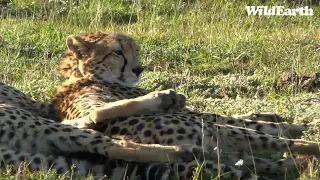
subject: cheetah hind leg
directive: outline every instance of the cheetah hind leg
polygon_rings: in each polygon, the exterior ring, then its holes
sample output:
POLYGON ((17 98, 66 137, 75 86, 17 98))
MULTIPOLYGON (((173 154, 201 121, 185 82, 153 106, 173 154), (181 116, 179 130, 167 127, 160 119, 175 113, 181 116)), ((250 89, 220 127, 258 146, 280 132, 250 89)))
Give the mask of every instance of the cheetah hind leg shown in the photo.
POLYGON ((260 177, 260 176, 249 173, 244 174, 243 171, 238 169, 233 166, 230 166, 222 163, 216 164, 216 162, 207 160, 203 162, 194 161, 186 163, 178 163, 174 164, 173 170, 172 177, 177 177, 177 173, 179 175, 179 179, 187 180, 192 179, 203 179, 200 177, 205 177, 205 179, 219 179, 223 180, 236 179, 258 179, 269 180, 266 178, 260 177))
POLYGON ((38 153, 28 153, 21 151, 17 151, 9 149, 4 148, 0 148, 0 159, 1 167, 6 166, 8 165, 12 167, 14 171, 20 171, 24 169, 27 169, 32 172, 41 170, 46 171, 50 169, 54 169, 59 173, 64 173, 69 171, 71 166, 67 164, 66 158, 52 155, 46 156, 42 154, 38 153))
POLYGON ((245 155, 242 159, 243 161, 243 165, 239 164, 239 168, 244 172, 250 172, 254 174, 260 175, 275 176, 282 176, 289 172, 302 172, 307 168, 308 164, 308 160, 304 158, 295 158, 283 159, 275 161, 270 159, 262 158, 255 157, 250 155, 245 155))
POLYGON ((261 121, 274 122, 278 123, 280 122, 284 122, 284 119, 280 116, 278 114, 266 112, 258 112, 256 113, 252 113, 237 115, 236 115, 232 117, 243 119, 247 119, 257 121, 261 121))
MULTIPOLYGON (((220 115, 209 113, 193 113, 194 117, 198 119, 201 119, 205 121, 213 122, 217 124, 224 125, 229 125, 251 129, 264 132, 274 136, 282 135, 288 137, 292 137, 294 138, 301 137, 302 133, 310 127, 311 123, 310 125, 304 124, 291 124, 282 122, 278 122, 280 123, 266 121, 237 118, 229 116, 220 115)), ((269 116, 267 113, 266 116, 269 116)))
POLYGON ((35 115, 42 116, 40 117, 48 118, 56 120, 57 118, 53 110, 52 106, 48 103, 37 101, 33 99, 29 96, 12 86, 0 82, 0 102, 3 104, 9 104, 26 110, 35 115))
MULTIPOLYGON (((0 148, 0 166, 9 165, 11 168, 11 172, 23 171, 25 168, 29 171, 33 172, 41 170, 44 171, 53 170, 57 172, 58 174, 62 174, 67 177, 74 177, 70 179, 75 179, 88 176, 90 172, 90 174, 94 176, 94 179, 106 179, 103 177, 110 176, 112 180, 121 180, 125 179, 124 174, 126 177, 149 176, 154 176, 153 170, 164 172, 170 172, 170 168, 164 163, 148 163, 128 162, 121 160, 113 159, 111 160, 104 156, 98 154, 86 152, 80 152, 73 154, 65 153, 67 154, 53 154, 46 156, 42 154, 38 153, 34 154, 2 148, 0 148), (122 170, 123 174, 118 170, 122 170), (109 164, 116 164, 113 166, 109 164), (148 172, 150 174, 145 174, 148 172)), ((156 177, 163 177, 166 175, 158 173, 156 177)))
POLYGON ((212 140, 217 141, 216 144, 218 144, 218 148, 224 150, 230 149, 234 150, 250 152, 265 151, 290 152, 301 154, 314 155, 318 157, 320 156, 320 143, 313 142, 296 139, 287 139, 281 138, 264 133, 259 131, 227 125, 220 125, 216 124, 217 132, 217 139, 213 138, 212 140))
POLYGON ((237 167, 236 163, 232 163, 233 165, 231 166, 221 163, 218 165, 211 161, 207 160, 202 163, 197 162, 195 165, 196 160, 187 164, 183 168, 178 166, 177 170, 186 170, 183 172, 179 172, 183 178, 181 179, 190 179, 190 172, 193 168, 193 179, 200 179, 195 177, 200 173, 199 168, 201 168, 202 175, 207 176, 211 176, 211 179, 218 177, 222 179, 263 179, 267 180, 269 178, 273 179, 274 177, 283 176, 287 174, 285 173, 292 172, 302 172, 307 167, 308 161, 302 158, 300 159, 284 159, 276 161, 269 159, 262 158, 258 158, 251 156, 247 155, 243 157, 243 166, 237 167))

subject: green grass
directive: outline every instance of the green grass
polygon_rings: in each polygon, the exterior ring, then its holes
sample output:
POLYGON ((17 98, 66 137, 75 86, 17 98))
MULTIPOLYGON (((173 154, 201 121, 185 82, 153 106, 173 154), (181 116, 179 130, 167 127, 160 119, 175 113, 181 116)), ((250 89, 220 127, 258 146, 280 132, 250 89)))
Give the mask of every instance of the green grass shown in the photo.
MULTIPOLYGON (((52 98, 55 86, 61 81, 57 70, 59 61, 65 50, 65 38, 71 34, 94 31, 115 31, 127 34, 137 39, 141 46, 141 60, 147 70, 144 74, 144 80, 140 86, 150 90, 174 88, 188 97, 189 106, 200 110, 231 115, 259 111, 266 111, 275 112, 284 117, 291 122, 310 122, 316 119, 320 119, 320 91, 310 92, 304 91, 298 87, 289 88, 278 83, 285 73, 295 72, 301 75, 320 71, 320 53, 318 49, 320 45, 320 6, 313 6, 314 16, 279 17, 255 16, 247 16, 245 5, 284 5, 288 7, 302 6, 272 0, 263 2, 256 0, 224 0, 205 1, 191 0, 87 0, 59 0, 55 3, 48 0, 9 0, 7 4, 0 0, 0 79, 5 82, 18 88, 29 94, 36 99, 48 101, 52 98)), ((314 135, 307 138, 318 140, 318 135, 314 135)), ((303 179, 309 179, 308 175, 304 174, 303 179)), ((10 179, 9 175, 3 174, 3 177, 10 179)))

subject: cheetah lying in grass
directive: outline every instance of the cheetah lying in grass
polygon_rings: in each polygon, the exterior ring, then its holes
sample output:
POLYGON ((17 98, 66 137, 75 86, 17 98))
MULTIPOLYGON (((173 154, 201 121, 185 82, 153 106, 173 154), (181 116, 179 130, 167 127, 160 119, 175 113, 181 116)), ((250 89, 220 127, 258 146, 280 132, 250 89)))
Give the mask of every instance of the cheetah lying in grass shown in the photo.
POLYGON ((173 179, 179 175, 180 179, 191 179, 195 168, 200 163, 205 163, 201 172, 215 172, 227 179, 234 176, 246 178, 247 172, 266 173, 284 172, 288 169, 295 169, 301 165, 305 165, 304 159, 286 159, 275 162, 271 160, 252 157, 251 152, 267 151, 282 152, 292 152, 320 156, 319 143, 304 141, 305 140, 278 138, 279 134, 292 137, 298 137, 310 126, 305 124, 289 124, 282 122, 271 122, 278 118, 272 114, 254 114, 250 116, 229 117, 216 114, 195 112, 184 108, 186 100, 184 96, 171 90, 148 92, 135 86, 139 81, 143 69, 139 61, 139 45, 131 38, 121 34, 106 32, 96 32, 78 35, 68 37, 66 42, 68 49, 65 56, 62 60, 60 67, 61 74, 69 79, 57 87, 55 96, 52 103, 63 124, 68 124, 81 128, 97 130, 107 136, 122 140, 129 140, 139 143, 148 144, 177 145, 192 144, 203 148, 204 153, 194 152, 198 161, 192 160, 168 164, 169 169, 157 171, 158 178, 168 179, 169 176, 173 179), (240 158, 244 160, 244 166, 239 169, 232 167, 240 158), (222 149, 216 153, 214 149, 222 149))
POLYGON ((194 146, 185 145, 179 146, 167 146, 155 144, 140 144, 125 140, 115 140, 96 131, 80 129, 76 127, 62 124, 44 117, 54 117, 50 104, 35 101, 18 90, 10 86, 0 82, 0 166, 11 165, 16 170, 26 167, 32 171, 54 169, 59 173, 71 172, 71 165, 76 165, 76 173, 80 175, 86 175, 91 172, 94 173, 96 178, 116 174, 114 164, 126 164, 140 171, 146 172, 165 167, 165 164, 157 164, 148 162, 179 162, 190 156, 194 146), (125 161, 136 161, 136 163, 130 164, 125 161))

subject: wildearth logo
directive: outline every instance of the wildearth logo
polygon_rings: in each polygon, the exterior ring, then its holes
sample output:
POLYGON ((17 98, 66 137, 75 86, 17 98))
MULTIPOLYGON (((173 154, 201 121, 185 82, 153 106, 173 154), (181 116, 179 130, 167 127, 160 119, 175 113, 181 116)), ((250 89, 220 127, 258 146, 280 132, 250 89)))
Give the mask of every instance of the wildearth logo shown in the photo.
POLYGON ((313 14, 313 9, 312 9, 307 6, 299 8, 293 9, 286 8, 283 6, 246 6, 247 11, 248 15, 270 16, 298 16, 296 15, 303 16, 312 16, 313 14))

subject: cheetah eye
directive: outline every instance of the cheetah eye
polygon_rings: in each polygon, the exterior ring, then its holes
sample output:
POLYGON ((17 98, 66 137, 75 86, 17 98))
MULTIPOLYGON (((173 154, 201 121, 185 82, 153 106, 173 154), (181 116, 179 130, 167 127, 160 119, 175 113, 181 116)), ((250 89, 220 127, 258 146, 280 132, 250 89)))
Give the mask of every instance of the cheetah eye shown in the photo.
POLYGON ((117 55, 123 55, 122 51, 121 50, 118 50, 114 51, 117 55))

